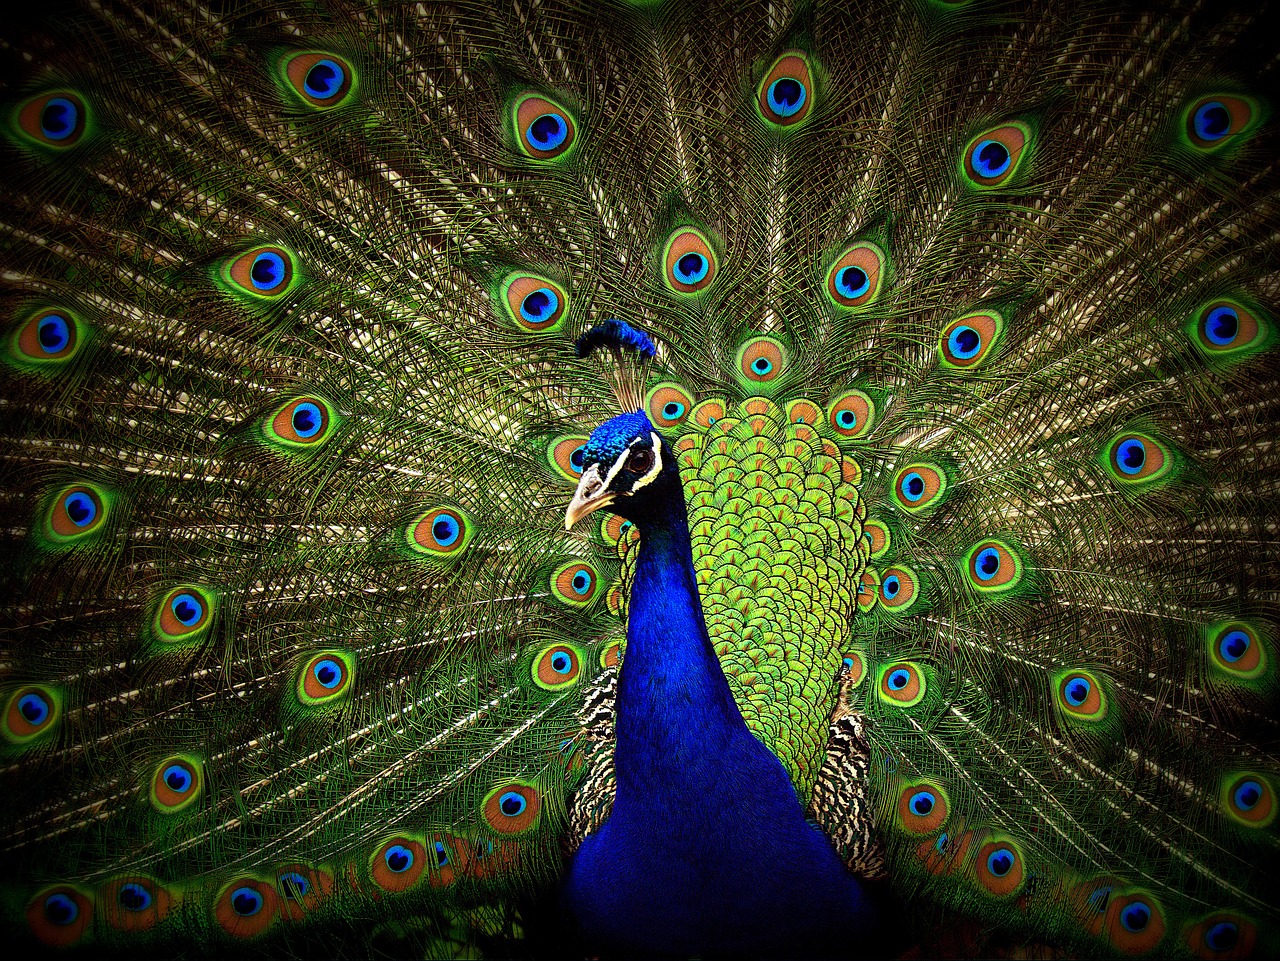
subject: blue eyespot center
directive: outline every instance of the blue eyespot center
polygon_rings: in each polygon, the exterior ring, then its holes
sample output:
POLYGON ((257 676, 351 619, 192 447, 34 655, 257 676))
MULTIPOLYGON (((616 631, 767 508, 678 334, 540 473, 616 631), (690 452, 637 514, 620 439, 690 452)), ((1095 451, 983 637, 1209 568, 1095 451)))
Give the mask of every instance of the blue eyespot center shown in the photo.
POLYGON ((446 515, 442 515, 435 520, 432 526, 432 534, 435 541, 442 547, 449 547, 460 537, 461 529, 459 522, 453 517, 446 515))
POLYGON ((37 337, 42 350, 49 354, 57 354, 66 348, 70 340, 70 326, 67 319, 57 314, 47 314, 38 321, 37 330, 37 337))
POLYGON ((21 697, 18 702, 18 709, 23 718, 32 726, 39 726, 50 716, 50 707, 46 698, 39 694, 32 692, 21 697))
POLYGON ((281 892, 286 899, 297 901, 306 896, 310 890, 310 885, 306 878, 296 872, 284 872, 279 877, 279 884, 281 892))
POLYGON ((977 355, 982 345, 981 336, 974 328, 962 325, 954 329, 948 337, 948 347, 951 354, 958 359, 970 359, 977 355))
POLYGON ((663 416, 670 420, 677 419, 683 415, 685 411, 685 405, 675 401, 671 401, 663 406, 663 416))
POLYGON ((898 594, 901 588, 901 583, 898 575, 890 575, 882 582, 882 591, 886 597, 892 599, 898 594))
POLYGON ((1145 443, 1135 438, 1131 438, 1124 441, 1119 445, 1116 458, 1120 470, 1126 474, 1131 475, 1138 474, 1142 469, 1146 461, 1145 443))
POLYGON ((300 439, 308 439, 316 435, 322 427, 322 415, 318 405, 309 401, 297 405, 292 414, 291 421, 294 431, 300 439))
POLYGON ((862 268, 850 265, 842 268, 837 272, 835 280, 837 291, 845 298, 854 299, 867 293, 871 285, 870 278, 862 268))
POLYGON ((975 146, 971 155, 971 160, 974 171, 982 178, 987 179, 998 177, 1010 168, 1012 161, 1011 154, 1005 145, 995 140, 985 139, 975 146))
POLYGON ((282 283, 286 274, 286 265, 282 256, 272 251, 262 251, 255 256, 249 272, 251 281, 256 289, 262 291, 271 291, 282 283))
POLYGON ((512 791, 508 791, 501 796, 499 800, 499 808, 502 814, 508 817, 516 817, 523 813, 527 806, 527 802, 523 795, 517 792, 512 791))
POLYGON ((767 358, 762 356, 755 359, 751 365, 752 370, 758 375, 762 376, 767 374, 773 370, 773 363, 767 358))
POLYGON ((688 252, 679 257, 675 266, 675 279, 683 284, 688 285, 696 284, 706 277, 710 266, 709 261, 703 254, 696 252, 688 252))
POLYGON ((1236 808, 1242 811, 1250 811, 1259 803, 1263 795, 1261 784, 1254 780, 1247 780, 1235 788, 1233 799, 1236 808))
POLYGON ((196 596, 190 593, 184 592, 174 597, 170 605, 174 617, 184 626, 191 627, 198 623, 204 614, 204 606, 196 596))
POLYGON ((335 61, 328 59, 324 59, 317 62, 308 70, 304 83, 305 92, 317 99, 330 99, 340 92, 345 81, 345 70, 335 61))
POLYGON ((522 300, 520 310, 522 318, 531 323, 545 323, 553 319, 559 308, 559 298, 555 292, 548 287, 541 287, 531 292, 522 300))
POLYGON ((839 427, 846 430, 854 428, 857 423, 857 418, 853 411, 847 409, 840 411, 837 415, 836 420, 839 427))
POLYGON ((331 690, 339 686, 341 682, 343 674, 341 666, 335 660, 326 658, 315 664, 313 668, 313 674, 317 681, 322 687, 331 690))
POLYGON ((1237 311, 1229 306, 1219 306, 1210 311, 1205 320, 1205 333, 1211 343, 1217 346, 1228 346, 1234 341, 1239 330, 1239 316, 1237 311))
POLYGON ((925 490, 925 483, 921 474, 914 470, 903 477, 899 487, 905 499, 914 503, 921 499, 925 490))
POLYGON ((910 680, 910 674, 907 670, 899 668, 891 672, 887 680, 887 685, 890 690, 899 691, 905 688, 908 684, 910 680))
POLYGON ((162 780, 170 790, 178 794, 186 793, 193 786, 193 778, 190 772, 182 765, 175 764, 167 767, 162 774, 162 780))
POLYGON ((82 528, 88 525, 96 518, 98 510, 93 498, 82 492, 73 492, 64 499, 63 507, 67 515, 75 526, 82 528))
POLYGON ((1090 693, 1092 685, 1086 678, 1076 677, 1069 681, 1065 689, 1065 698, 1072 707, 1079 707, 1084 704, 1090 693))
POLYGON ((936 803, 936 799, 933 793, 927 790, 921 790, 914 794, 909 800, 909 807, 912 812, 919 816, 926 816, 932 812, 936 803))
POLYGON ((571 583, 574 591, 579 595, 586 595, 592 586, 592 578, 588 572, 584 570, 579 570, 574 576, 571 583))
POLYGON ((585 465, 585 444, 574 449, 569 458, 570 464, 575 473, 581 473, 585 465))
POLYGON ((1000 568, 1000 559, 998 550, 989 546, 980 552, 975 559, 975 575, 982 580, 990 580, 997 574, 1000 568))
POLYGON ((55 141, 63 140, 74 133, 78 123, 79 111, 75 104, 67 98, 56 97, 48 100, 41 113, 41 132, 47 139, 55 141))
POLYGON ((527 135, 531 144, 539 150, 547 151, 555 149, 566 141, 568 134, 568 127, 564 119, 557 114, 547 113, 539 116, 532 121, 527 129, 527 135))
POLYGON ((58 893, 49 896, 45 901, 43 911, 45 918, 51 923, 58 926, 65 926, 74 922, 79 914, 79 908, 73 899, 64 894, 58 893))
POLYGON ((1247 653, 1252 643, 1251 637, 1245 632, 1237 630, 1228 633, 1219 643, 1219 652, 1223 659, 1232 663, 1236 662, 1247 653))
POLYGON ((151 906, 153 899, 151 894, 146 888, 139 884, 130 882, 121 886, 118 892, 117 899, 120 906, 130 911, 142 911, 151 906))
POLYGON ((1205 944, 1214 952, 1225 952, 1235 947, 1239 938, 1239 928, 1237 924, 1227 921, 1223 921, 1212 926, 1205 934, 1205 944))
POLYGON ((1122 926, 1131 933, 1137 933, 1145 930, 1151 919, 1151 909, 1144 902, 1136 901, 1123 908, 1120 918, 1122 926))
POLYGON ((439 841, 433 843, 436 859, 437 867, 444 867, 450 863, 450 857, 447 848, 443 842, 439 841))
POLYGON ((562 651, 558 651, 553 654, 550 662, 553 670, 557 673, 563 675, 569 674, 572 669, 572 658, 566 653, 562 651))
POLYGON ((412 867, 415 859, 412 850, 402 845, 397 844, 388 848, 384 854, 384 861, 389 869, 395 873, 402 873, 412 867))
POLYGON ((242 917, 251 917, 257 914, 264 907, 264 900, 259 892, 249 887, 240 887, 233 891, 231 897, 231 906, 235 913, 242 917))
POLYGON ((1216 141, 1222 139, 1230 132, 1231 122, 1230 112, 1224 104, 1218 101, 1211 101, 1200 106, 1194 116, 1194 126, 1196 134, 1200 139, 1207 141, 1216 141))
POLYGON ((987 863, 988 870, 994 877, 1004 877, 1012 870, 1015 860, 1013 853, 1007 848, 1001 847, 994 851, 988 856, 987 863))
POLYGON ((801 110, 807 99, 807 92, 804 84, 795 78, 787 77, 782 77, 771 83, 767 91, 767 102, 770 109, 777 115, 784 118, 793 116, 801 110))

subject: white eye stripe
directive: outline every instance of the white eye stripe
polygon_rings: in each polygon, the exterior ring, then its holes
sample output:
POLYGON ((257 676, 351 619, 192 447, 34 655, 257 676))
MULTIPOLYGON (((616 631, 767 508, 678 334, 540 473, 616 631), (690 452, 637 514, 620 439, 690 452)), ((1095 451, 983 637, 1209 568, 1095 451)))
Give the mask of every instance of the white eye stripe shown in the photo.
MULTIPOLYGON (((662 460, 660 440, 656 434, 651 432, 650 437, 654 459, 654 463, 650 470, 631 487, 630 494, 650 483, 662 472, 662 460)), ((605 477, 602 486, 606 489, 610 488, 615 477, 625 466, 632 452, 632 446, 642 438, 637 437, 624 449, 616 460, 605 477)))

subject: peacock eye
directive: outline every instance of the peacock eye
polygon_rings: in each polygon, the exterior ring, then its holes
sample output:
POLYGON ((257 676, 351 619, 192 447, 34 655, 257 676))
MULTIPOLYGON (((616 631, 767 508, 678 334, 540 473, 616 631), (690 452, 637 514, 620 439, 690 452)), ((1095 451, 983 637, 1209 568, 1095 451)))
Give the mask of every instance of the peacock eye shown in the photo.
POLYGON ((652 469, 654 462, 654 455, 652 449, 648 448, 640 448, 632 453, 629 458, 627 466, 630 471, 642 474, 646 473, 652 469))

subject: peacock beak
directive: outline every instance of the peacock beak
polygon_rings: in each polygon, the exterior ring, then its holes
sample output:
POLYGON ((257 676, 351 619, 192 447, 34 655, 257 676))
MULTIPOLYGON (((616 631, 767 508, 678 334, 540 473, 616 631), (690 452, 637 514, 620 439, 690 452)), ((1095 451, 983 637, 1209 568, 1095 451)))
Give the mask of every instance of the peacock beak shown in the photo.
POLYGON ((606 488, 598 470, 598 465, 592 465, 584 473, 580 480, 574 495, 566 510, 565 529, 570 530, 578 521, 599 509, 613 502, 617 495, 606 488))

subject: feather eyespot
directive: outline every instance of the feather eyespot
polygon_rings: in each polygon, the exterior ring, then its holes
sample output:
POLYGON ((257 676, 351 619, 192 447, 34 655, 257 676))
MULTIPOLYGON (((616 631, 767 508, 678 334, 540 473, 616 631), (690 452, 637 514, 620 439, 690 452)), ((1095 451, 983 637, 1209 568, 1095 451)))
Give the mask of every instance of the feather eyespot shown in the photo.
POLYGON ((300 863, 294 863, 282 867, 276 874, 277 904, 280 917, 289 921, 299 921, 321 904, 331 892, 333 880, 331 874, 323 869, 300 863))
POLYGON ((852 440, 864 438, 870 431, 873 426, 876 415, 876 406, 871 397, 862 391, 854 389, 838 394, 827 407, 827 422, 841 439, 852 440))
POLYGON ((536 685, 544 690, 562 690, 577 683, 581 676, 582 654, 573 644, 557 643, 544 648, 535 655, 532 668, 532 676, 536 685))
POLYGON ((164 643, 190 643, 202 637, 209 629, 216 606, 214 595, 206 589, 192 585, 184 585, 170 590, 160 598, 152 621, 157 641, 164 643))
POLYGON ((600 652, 599 659, 600 666, 605 669, 615 668, 620 665, 622 645, 620 641, 613 641, 604 645, 600 652))
POLYGON ((68 546, 101 529, 108 515, 109 497, 104 490, 88 484, 81 484, 63 488, 54 495, 44 527, 46 534, 55 546, 68 546))
POLYGON ((1108 712, 1108 699, 1104 688, 1097 675, 1085 670, 1073 670, 1060 673, 1053 681, 1054 700, 1059 710, 1072 719, 1096 723, 1105 719, 1108 712))
POLYGON ((893 494, 895 502, 899 508, 909 513, 918 513, 935 507, 943 500, 948 488, 948 477, 941 467, 924 463, 914 463, 901 468, 894 477, 893 494))
POLYGON ((574 484, 581 478, 585 465, 585 447, 589 438, 585 435, 561 435, 552 439, 547 449, 546 455, 547 463, 560 477, 574 484))
POLYGON ((274 885, 256 877, 243 877, 233 881, 222 889, 215 904, 214 915, 218 923, 226 933, 237 938, 252 938, 262 934, 275 922, 279 909, 278 899, 274 885))
POLYGON ((139 933, 152 929, 166 917, 172 904, 172 897, 168 890, 151 878, 141 875, 131 874, 111 879, 100 888, 97 901, 108 924, 116 930, 139 933))
POLYGON ((565 108, 546 97, 534 94, 527 94, 517 99, 512 114, 517 144, 525 156, 536 161, 551 161, 567 157, 574 148, 577 138, 577 128, 573 117, 565 108))
POLYGON ((695 405, 692 395, 681 385, 671 382, 664 382, 656 385, 648 392, 646 399, 646 407, 650 421, 660 430, 670 429, 684 423, 688 418, 695 405))
POLYGON ((769 337, 760 337, 749 341, 738 351, 737 360, 738 369, 747 383, 752 385, 767 384, 776 380, 786 369, 789 358, 788 352, 780 341, 769 337))
POLYGON ((994 539, 987 539, 973 546, 965 556, 962 569, 970 585, 981 593, 996 594, 1016 588, 1023 578, 1024 567, 1021 557, 1005 542, 994 539))
POLYGON ((1244 358, 1269 346, 1274 339, 1272 326, 1264 313, 1250 308, 1234 300, 1220 299, 1204 305, 1193 314, 1192 320, 1186 330, 1195 347, 1211 362, 1228 362, 1244 358))
POLYGON ((19 107, 16 116, 17 128, 27 140, 40 146, 62 150, 74 146, 82 139, 87 128, 88 118, 85 103, 78 94, 64 89, 43 94, 30 99, 19 107))
POLYGON ((514 781, 492 789, 481 804, 485 821, 493 830, 501 834, 510 835, 523 833, 535 827, 540 819, 541 795, 536 786, 525 782, 514 781))
POLYGON ((247 250, 223 265, 222 278, 239 291, 255 298, 267 300, 276 299, 289 292, 296 285, 297 275, 294 256, 285 248, 273 245, 264 245, 247 250))
POLYGON ((991 189, 1008 183, 1018 171, 1030 149, 1032 138, 1030 128, 1023 123, 1015 122, 995 127, 981 133, 969 141, 961 157, 960 170, 963 178, 971 186, 978 189, 991 189))
POLYGON ((878 694, 881 700, 899 707, 909 707, 918 704, 924 697, 927 687, 926 679, 918 664, 903 661, 892 663, 881 668, 878 685, 878 694))
POLYGON ((881 590, 881 582, 879 573, 873 569, 867 569, 861 574, 856 600, 859 611, 868 612, 878 604, 881 590))
POLYGON ((344 651, 328 650, 311 656, 304 664, 297 678, 295 689, 299 702, 305 706, 312 707, 330 706, 343 700, 350 694, 355 676, 355 658, 344 651))
POLYGON ((38 311, 18 327, 11 343, 11 355, 16 362, 40 365, 48 364, 53 365, 65 362, 77 354, 81 341, 79 320, 71 313, 60 309, 47 309, 38 311))
POLYGON ((323 446, 333 435, 339 422, 338 416, 332 405, 323 398, 316 395, 309 395, 290 400, 267 419, 265 426, 265 436, 268 441, 283 450, 298 452, 323 446))
POLYGON ((50 687, 28 685, 17 689, 8 697, 3 718, 3 727, 0 731, 10 744, 25 745, 55 730, 61 715, 62 707, 60 694, 50 687))
POLYGON ((943 330, 939 338, 938 353, 943 367, 959 371, 972 369, 982 364, 990 357, 1002 334, 1004 323, 1001 315, 993 311, 984 310, 966 314, 950 322, 943 330))
POLYGON ((897 808, 898 824, 904 832, 915 835, 931 834, 945 824, 950 814, 950 802, 946 791, 938 784, 928 781, 907 783, 899 793, 897 808))
POLYGON ((694 227, 685 227, 674 232, 665 244, 662 258, 664 283, 671 292, 683 295, 696 294, 706 289, 714 281, 717 270, 717 258, 706 236, 694 227))
POLYGON ((864 535, 869 541, 870 559, 877 559, 885 555, 892 545, 892 535, 890 529, 883 522, 876 520, 868 520, 863 525, 864 535))
POLYGON ((1227 776, 1222 782, 1221 801, 1223 809, 1237 824, 1249 828, 1265 828, 1275 820, 1277 812, 1275 792, 1269 780, 1257 772, 1237 772, 1227 776))
POLYGON ((1211 662, 1218 669, 1232 676, 1243 678, 1256 678, 1266 670, 1267 654, 1263 641, 1256 628, 1244 622, 1231 622, 1221 625, 1208 633, 1208 646, 1211 662))
POLYGON ((553 572, 551 578, 551 589, 554 597, 562 603, 579 608, 589 606, 597 595, 600 585, 600 574, 594 566, 585 562, 573 561, 562 565, 553 572))
POLYGON ((202 788, 201 763, 195 758, 185 755, 174 755, 162 761, 157 766, 151 779, 150 798, 153 808, 164 814, 172 814, 187 809, 201 796, 202 788))
POLYGON ((713 426, 727 415, 724 402, 717 397, 699 402, 693 409, 691 415, 693 422, 704 429, 713 426))
POLYGON ((1165 922, 1161 903, 1145 891, 1139 890, 1113 894, 1107 906, 1103 928, 1112 944, 1122 952, 1135 954, 1149 952, 1164 938, 1165 922))
POLYGON ((414 551, 443 560, 458 556, 466 549, 475 533, 474 525, 468 516, 458 509, 451 507, 438 507, 421 514, 408 528, 408 544, 414 551))
POLYGON ((1209 152, 1216 150, 1252 127, 1259 112, 1257 104, 1249 98, 1230 95, 1211 95, 1202 97, 1191 103, 1185 111, 1185 132, 1190 144, 1200 151, 1209 152))
POLYGON ((827 272, 825 288, 828 299, 836 308, 851 309, 869 306, 879 299, 887 261, 885 251, 875 243, 863 241, 844 249, 838 256, 827 272))
POLYGON ((981 888, 988 893, 998 897, 1007 897, 1017 892, 1022 886, 1025 875, 1024 861, 1019 846, 1010 840, 1001 838, 988 841, 979 848, 973 862, 974 876, 981 888))
POLYGON ((1105 463, 1113 479, 1123 485, 1145 484, 1160 480, 1168 475, 1173 463, 1172 451, 1163 444, 1146 434, 1135 432, 1125 432, 1113 438, 1105 450, 1105 463))
POLYGON ((43 890, 28 903, 25 914, 28 925, 33 935, 43 944, 54 947, 63 948, 76 944, 90 927, 93 917, 93 902, 87 894, 69 885, 59 885, 43 890))
POLYGON ((344 58, 331 53, 312 51, 297 53, 283 62, 282 71, 290 89, 304 104, 323 111, 346 103, 353 92, 356 76, 351 64, 344 58))
POLYGON ((1257 927, 1252 921, 1240 915, 1226 912, 1218 912, 1207 917, 1186 929, 1186 943, 1196 957, 1203 959, 1234 958, 1247 958, 1253 956, 1257 935, 1257 927))
POLYGON ((795 127, 803 123, 811 114, 815 100, 813 77, 808 58, 802 51, 789 51, 776 59, 758 86, 756 103, 759 116, 770 126, 783 129, 795 127))
POLYGON ((382 842, 370 860, 370 875, 379 888, 390 893, 398 893, 408 890, 418 884, 429 865, 428 853, 422 839, 404 835, 397 835, 382 842))
POLYGON ((535 274, 520 273, 507 276, 501 284, 500 303, 504 306, 506 316, 521 330, 533 333, 553 332, 561 328, 568 311, 569 299, 563 287, 547 278, 535 274))

